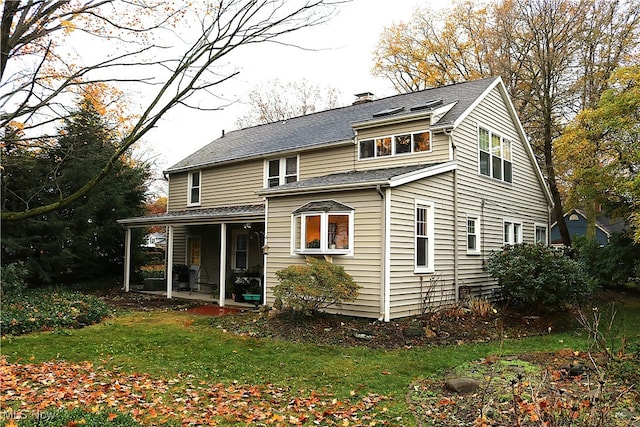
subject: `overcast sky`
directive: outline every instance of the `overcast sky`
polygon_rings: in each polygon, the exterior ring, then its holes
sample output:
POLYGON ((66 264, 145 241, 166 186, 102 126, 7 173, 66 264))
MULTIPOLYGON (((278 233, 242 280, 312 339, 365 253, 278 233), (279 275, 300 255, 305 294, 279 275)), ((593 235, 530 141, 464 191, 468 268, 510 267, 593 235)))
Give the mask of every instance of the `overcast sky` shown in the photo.
POLYGON ((216 88, 216 92, 228 99, 239 101, 221 111, 202 112, 178 110, 171 112, 158 124, 158 128, 146 136, 144 146, 150 146, 159 168, 163 170, 220 136, 223 130, 228 131, 235 129, 235 121, 248 107, 241 102, 248 92, 258 85, 279 78, 281 82, 298 81, 304 78, 313 84, 338 89, 341 94, 340 105, 349 105, 355 98, 353 94, 370 91, 378 98, 394 94, 393 87, 386 80, 372 77, 373 53, 383 29, 395 22, 408 21, 417 6, 429 6, 435 9, 451 6, 452 0, 355 0, 341 6, 338 15, 327 24, 295 33, 295 41, 302 47, 322 50, 308 51, 272 44, 262 44, 250 47, 240 47, 235 56, 233 65, 241 72, 234 80, 216 88))

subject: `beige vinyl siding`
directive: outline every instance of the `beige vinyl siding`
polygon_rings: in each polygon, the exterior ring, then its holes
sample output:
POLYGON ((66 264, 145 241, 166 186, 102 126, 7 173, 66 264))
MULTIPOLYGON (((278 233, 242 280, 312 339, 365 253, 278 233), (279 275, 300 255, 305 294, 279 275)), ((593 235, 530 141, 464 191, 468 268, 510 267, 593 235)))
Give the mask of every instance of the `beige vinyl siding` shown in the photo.
POLYGON ((390 318, 396 318, 419 314, 422 307, 420 302, 426 299, 429 306, 432 307, 455 302, 455 286, 453 282, 453 187, 452 172, 441 174, 392 189, 391 210, 391 266, 390 277, 391 299, 390 318), (435 227, 434 234, 434 273, 415 273, 415 205, 417 200, 422 201, 433 202, 435 227), (428 292, 430 287, 434 288, 428 292))
POLYGON ((188 187, 188 172, 183 173, 169 175, 168 190, 168 211, 173 211, 185 209, 187 205, 188 187))
POLYGON ((342 307, 330 310, 343 314, 375 318, 381 317, 382 251, 382 232, 384 221, 384 213, 383 201, 375 189, 337 193, 325 193, 320 196, 308 195, 283 198, 275 197, 268 200, 268 218, 267 243, 270 247, 267 259, 266 279, 268 288, 267 303, 272 305, 274 301, 271 289, 278 284, 275 272, 290 265, 303 265, 305 258, 301 255, 291 255, 291 242, 292 212, 310 201, 332 199, 354 208, 354 256, 333 255, 332 259, 335 264, 342 265, 346 270, 362 288, 356 302, 343 304, 342 307))
POLYGON ((394 125, 389 125, 378 128, 359 130, 354 149, 354 154, 357 161, 357 170, 364 170, 399 166, 420 163, 432 163, 446 161, 450 160, 450 154, 448 137, 442 133, 438 134, 431 134, 431 150, 423 153, 416 153, 387 156, 380 158, 372 158, 357 160, 359 155, 359 151, 358 141, 395 135, 420 132, 429 130, 429 120, 420 120, 422 121, 411 122, 394 125))
POLYGON ((472 296, 493 297, 497 285, 482 269, 482 265, 492 251, 500 250, 503 245, 503 219, 517 220, 522 223, 523 243, 534 243, 534 223, 548 224, 548 207, 546 197, 535 172, 535 166, 527 155, 525 147, 526 142, 521 140, 514 123, 503 101, 500 91, 496 88, 478 106, 455 130, 453 136, 457 143, 456 159, 458 164, 458 220, 460 254, 459 259, 459 285, 471 287, 472 296), (511 140, 512 146, 513 183, 506 183, 478 174, 478 124, 511 140), (480 255, 466 254, 466 224, 467 214, 480 218, 480 255))
POLYGON ((326 175, 332 173, 350 171, 355 169, 355 159, 357 159, 357 153, 354 146, 351 142, 350 144, 337 146, 325 149, 301 152, 299 162, 299 179, 302 180, 314 177, 326 175))
MULTIPOLYGON (((202 169, 201 184, 201 204, 196 208, 205 208, 223 206, 229 206, 261 203, 263 199, 254 193, 263 187, 264 171, 264 160, 254 160, 240 163, 211 167, 202 169)), ((187 181, 189 172, 182 172, 171 175, 169 182, 169 211, 182 210, 187 208, 187 196, 188 188, 187 181)))
POLYGON ((173 264, 186 264, 187 259, 187 227, 183 226, 174 226, 173 237, 174 235, 173 252, 173 264))

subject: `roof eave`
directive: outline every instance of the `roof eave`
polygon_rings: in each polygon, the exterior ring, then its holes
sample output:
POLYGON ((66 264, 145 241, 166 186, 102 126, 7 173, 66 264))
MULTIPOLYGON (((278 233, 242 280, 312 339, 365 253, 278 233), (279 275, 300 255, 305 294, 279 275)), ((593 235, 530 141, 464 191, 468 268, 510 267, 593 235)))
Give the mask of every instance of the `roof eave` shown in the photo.
POLYGON ((272 197, 296 195, 314 193, 323 193, 344 190, 362 189, 377 188, 378 186, 383 187, 388 187, 390 184, 388 180, 381 180, 377 181, 354 183, 326 186, 317 186, 293 189, 274 190, 272 189, 257 191, 255 194, 266 197, 272 197))

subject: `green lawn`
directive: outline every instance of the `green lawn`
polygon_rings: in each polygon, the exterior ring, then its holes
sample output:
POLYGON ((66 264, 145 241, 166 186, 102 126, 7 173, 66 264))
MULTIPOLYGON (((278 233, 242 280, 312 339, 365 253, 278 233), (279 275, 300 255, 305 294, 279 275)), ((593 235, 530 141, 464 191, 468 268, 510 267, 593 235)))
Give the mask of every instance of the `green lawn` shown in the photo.
MULTIPOLYGON (((247 384, 259 386, 269 384, 290 390, 292 395, 303 394, 316 390, 342 400, 371 393, 390 397, 383 404, 389 410, 386 419, 394 419, 402 425, 411 425, 415 422, 406 405, 405 398, 409 384, 419 379, 435 375, 448 368, 492 354, 505 355, 537 351, 554 351, 563 348, 586 350, 589 343, 585 335, 574 332, 485 344, 401 349, 392 351, 295 344, 282 341, 236 336, 210 325, 209 319, 180 312, 158 312, 123 313, 96 325, 77 330, 63 330, 2 338, 1 353, 11 363, 29 364, 57 360, 72 362, 88 361, 105 369, 128 373, 144 373, 154 377, 167 379, 186 376, 202 384, 247 384)), ((623 320, 621 334, 638 337, 637 325, 640 320, 640 305, 634 303, 619 307, 617 319, 623 320)))

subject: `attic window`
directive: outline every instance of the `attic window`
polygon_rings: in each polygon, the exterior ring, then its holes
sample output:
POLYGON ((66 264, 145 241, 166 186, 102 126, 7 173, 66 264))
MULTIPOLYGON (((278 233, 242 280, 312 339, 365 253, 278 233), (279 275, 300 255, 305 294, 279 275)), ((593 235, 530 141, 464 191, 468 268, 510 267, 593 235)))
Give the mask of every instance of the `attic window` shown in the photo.
POLYGON ((295 210, 292 214, 292 253, 310 255, 317 254, 346 255, 353 255, 353 245, 354 209, 333 200, 311 202, 295 210))
POLYGON ((431 100, 426 102, 422 104, 417 105, 410 108, 411 111, 417 111, 432 108, 436 106, 440 105, 444 102, 443 101, 442 99, 439 99, 435 100, 431 100))
POLYGON ((381 117, 396 114, 403 111, 405 107, 399 106, 401 107, 394 107, 390 108, 377 112, 373 114, 373 117, 381 117))

